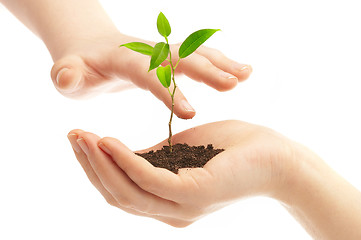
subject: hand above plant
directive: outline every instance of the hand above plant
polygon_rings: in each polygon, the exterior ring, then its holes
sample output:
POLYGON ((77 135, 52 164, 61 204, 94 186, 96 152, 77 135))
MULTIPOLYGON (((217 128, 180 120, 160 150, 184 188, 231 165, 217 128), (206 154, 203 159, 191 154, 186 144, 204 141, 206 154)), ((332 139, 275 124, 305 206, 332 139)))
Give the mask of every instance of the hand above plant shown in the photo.
MULTIPOLYGON (((13 0, 0 0, 15 16, 44 41, 54 61, 54 65, 51 71, 51 76, 54 84, 60 93, 67 97, 76 98, 90 97, 105 92, 114 92, 124 89, 129 83, 138 87, 149 91, 171 108, 171 102, 168 91, 158 81, 155 71, 148 73, 149 63, 149 57, 140 55, 127 49, 118 49, 119 44, 134 42, 146 42, 153 47, 155 43, 125 35, 118 30, 97 0, 80 0, 69 2, 61 0, 39 0, 35 1, 13 0)), ((226 91, 236 86, 238 81, 242 81, 248 78, 252 70, 248 64, 241 64, 229 59, 216 49, 201 47, 191 56, 180 63, 176 73, 185 75, 193 79, 204 83, 220 91, 226 91)), ((173 112, 180 118, 192 118, 196 113, 178 88, 175 98, 176 105, 173 112)), ((177 53, 179 45, 175 44, 170 46, 171 51, 177 53)))
MULTIPOLYGON (((55 63, 52 70, 51 75, 55 86, 64 96, 77 98, 93 96, 103 92, 113 92, 122 90, 125 83, 131 83, 140 88, 149 91, 164 103, 171 110, 172 102, 168 90, 160 84, 155 70, 148 73, 150 57, 137 53, 125 48, 117 48, 120 44, 132 42, 145 42, 154 47, 154 42, 147 41, 124 35, 116 31, 112 36, 92 36, 91 39, 84 39, 76 42, 75 46, 68 46, 71 50, 61 54, 54 59, 55 63)), ((194 80, 205 83, 207 85, 220 91, 226 91, 235 87, 239 81, 242 81, 248 78, 252 70, 250 66, 245 64, 241 64, 229 59, 217 50, 201 46, 195 53, 182 60, 177 67, 175 74, 183 74, 194 80)), ((195 115, 195 111, 178 87, 174 96, 174 113, 181 118, 191 118, 195 115)), ((170 51, 174 53, 174 61, 177 61, 178 51, 180 44, 170 45, 170 51)))

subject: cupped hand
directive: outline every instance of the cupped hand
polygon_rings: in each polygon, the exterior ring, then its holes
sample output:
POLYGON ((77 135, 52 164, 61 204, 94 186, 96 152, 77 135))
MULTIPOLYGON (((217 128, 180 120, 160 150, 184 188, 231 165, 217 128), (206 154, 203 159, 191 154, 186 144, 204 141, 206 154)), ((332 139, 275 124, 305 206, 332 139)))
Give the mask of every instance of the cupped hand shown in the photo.
MULTIPOLYGON (((110 204, 130 213, 154 218, 173 226, 182 227, 187 226, 202 217, 227 205, 239 199, 251 196, 264 195, 277 198, 282 189, 286 189, 287 179, 287 173, 292 172, 297 168, 293 158, 293 142, 267 128, 239 121, 224 121, 199 126, 174 135, 173 139, 174 143, 187 143, 191 145, 205 145, 211 143, 217 148, 226 149, 209 161, 203 168, 181 169, 177 175, 165 169, 153 167, 148 161, 135 154, 117 139, 107 137, 102 139, 94 134, 80 130, 72 130, 68 136, 78 160, 92 183, 110 204)), ((151 148, 139 152, 159 149, 168 142, 164 141, 151 148)))
MULTIPOLYGON (((121 90, 132 85, 149 91, 160 100, 164 102, 167 107, 171 109, 171 100, 167 89, 164 88, 158 80, 156 76, 155 70, 148 72, 150 57, 137 53, 125 48, 119 48, 118 46, 125 43, 136 41, 146 42, 154 47, 154 43, 131 37, 116 32, 102 36, 91 36, 89 39, 85 38, 73 40, 66 49, 61 49, 52 52, 53 58, 55 63, 52 69, 51 74, 55 87, 65 96, 75 98, 79 98, 90 97, 105 92, 113 92, 121 90)), ((238 82, 248 78, 252 70, 250 66, 245 64, 241 64, 229 59, 217 50, 202 46, 193 54, 182 60, 177 68, 177 74, 183 74, 193 79, 204 83, 220 91, 224 91, 229 90, 236 86, 238 82)), ((175 107, 174 111, 177 116, 181 118, 191 118, 195 115, 195 111, 181 92, 178 87, 175 97, 175 107)), ((171 51, 174 52, 173 56, 177 56, 179 45, 171 45, 171 51)))

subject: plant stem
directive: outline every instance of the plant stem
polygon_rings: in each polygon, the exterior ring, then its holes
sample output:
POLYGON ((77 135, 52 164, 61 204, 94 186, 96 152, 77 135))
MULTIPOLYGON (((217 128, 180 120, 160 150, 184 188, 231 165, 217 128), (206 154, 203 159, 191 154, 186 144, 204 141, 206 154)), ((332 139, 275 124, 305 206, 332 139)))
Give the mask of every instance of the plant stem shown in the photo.
MULTIPOLYGON (((171 62, 172 74, 172 79, 174 86, 172 94, 170 91, 169 92, 171 96, 172 104, 171 109, 171 113, 170 120, 168 126, 169 124, 169 134, 168 143, 170 148, 170 152, 172 152, 172 128, 171 128, 174 111, 174 97, 177 86, 175 82, 174 72, 175 70, 171 62)), ((167 89, 169 90, 169 88, 167 89)))
MULTIPOLYGON (((172 80, 174 87, 172 92, 171 92, 168 87, 168 91, 171 97, 172 104, 171 108, 171 112, 170 119, 168 124, 169 130, 169 134, 168 141, 170 152, 172 152, 172 122, 174 111, 174 97, 177 86, 175 80, 175 70, 179 63, 180 59, 180 57, 174 67, 172 60, 172 55, 170 50, 169 53, 169 60, 167 59, 169 62, 171 67, 172 73, 172 80)), ((166 43, 169 44, 168 39, 169 38, 165 37, 166 43)))
POLYGON ((171 114, 170 119, 168 124, 169 128, 169 135, 168 142, 170 150, 171 153, 172 151, 172 125, 171 127, 172 123, 173 116, 174 110, 174 90, 172 95, 171 93, 172 105, 171 110, 171 114))
MULTIPOLYGON (((174 111, 174 97, 177 86, 175 82, 175 67, 173 66, 172 57, 171 51, 170 50, 169 55, 170 64, 172 71, 172 76, 173 86, 174 84, 173 92, 171 93, 168 87, 168 90, 170 94, 172 102, 171 111, 170 119, 169 122, 168 127, 169 125, 169 135, 168 142, 170 150, 171 153, 172 151, 172 122, 174 111)), ((178 61, 176 65, 177 65, 179 61, 178 61)), ((168 44, 168 41, 167 42, 168 44)))

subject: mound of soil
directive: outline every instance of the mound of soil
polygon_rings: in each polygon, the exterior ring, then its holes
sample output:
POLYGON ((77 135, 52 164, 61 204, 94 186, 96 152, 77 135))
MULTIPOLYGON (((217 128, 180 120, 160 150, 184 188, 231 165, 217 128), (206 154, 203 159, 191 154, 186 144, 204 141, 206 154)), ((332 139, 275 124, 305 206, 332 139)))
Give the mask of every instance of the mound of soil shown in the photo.
POLYGON ((154 167, 158 167, 165 168, 177 174, 180 168, 194 168, 203 167, 206 163, 220 152, 224 151, 224 149, 214 149, 213 145, 209 143, 206 147, 204 146, 190 146, 187 144, 176 144, 172 146, 172 151, 171 153, 168 146, 163 146, 162 150, 153 151, 153 150, 146 153, 136 154, 142 157, 149 161, 154 167))

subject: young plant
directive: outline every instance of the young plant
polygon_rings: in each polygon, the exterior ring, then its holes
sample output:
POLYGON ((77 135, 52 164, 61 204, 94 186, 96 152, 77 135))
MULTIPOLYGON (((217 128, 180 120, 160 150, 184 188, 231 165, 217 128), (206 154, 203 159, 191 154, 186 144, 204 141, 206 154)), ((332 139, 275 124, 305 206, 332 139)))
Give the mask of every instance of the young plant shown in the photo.
POLYGON ((172 153, 172 122, 174 110, 174 97, 177 86, 175 80, 175 71, 181 59, 185 58, 191 54, 216 32, 220 29, 201 29, 189 35, 181 45, 178 51, 178 61, 174 64, 168 40, 168 37, 171 33, 171 28, 169 22, 163 13, 160 12, 157 19, 157 28, 160 35, 164 37, 165 42, 159 42, 153 47, 147 44, 140 42, 132 42, 120 45, 119 47, 126 47, 132 50, 145 55, 151 56, 148 72, 156 68, 156 74, 161 84, 166 88, 167 88, 172 102, 170 119, 168 124, 169 132, 168 142, 170 151, 172 153), (165 66, 159 66, 165 61, 169 63, 165 66), (173 81, 173 88, 171 91, 170 86, 173 81))

